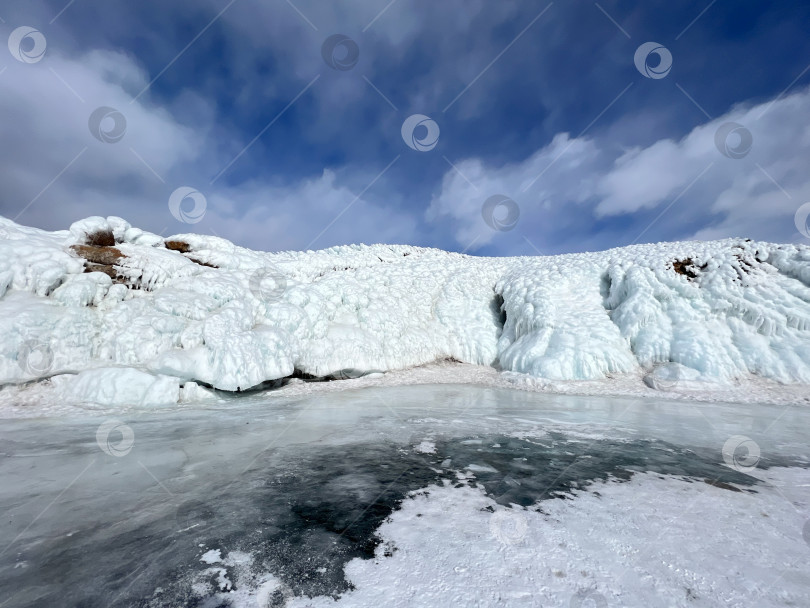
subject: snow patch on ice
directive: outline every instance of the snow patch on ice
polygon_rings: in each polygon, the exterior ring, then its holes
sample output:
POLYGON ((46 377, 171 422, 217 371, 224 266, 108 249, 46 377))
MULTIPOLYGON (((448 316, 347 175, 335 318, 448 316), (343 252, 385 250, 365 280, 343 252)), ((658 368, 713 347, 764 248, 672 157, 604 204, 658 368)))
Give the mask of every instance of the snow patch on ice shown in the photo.
MULTIPOLYGON (((293 608, 362 607, 504 606, 562 606, 587 605, 587 596, 594 605, 655 606, 665 597, 668 605, 686 608, 692 606, 795 606, 810 603, 810 576, 804 567, 808 548, 801 533, 805 518, 773 488, 760 488, 757 493, 734 492, 704 483, 689 483, 674 476, 638 473, 628 483, 600 482, 568 499, 541 502, 542 511, 503 508, 475 488, 431 487, 427 493, 417 493, 379 529, 379 536, 399 549, 392 555, 384 557, 382 542, 375 560, 354 559, 346 567, 347 576, 356 588, 339 598, 293 598, 287 605, 293 608), (685 504, 694 516, 684 517, 685 504)), ((769 469, 768 480, 790 487, 807 505, 810 474, 807 469, 769 469)))
POLYGON ((207 564, 211 564, 218 563, 222 561, 221 551, 218 549, 213 549, 208 551, 201 556, 200 561, 201 561, 207 564))
POLYGON ((428 440, 424 440, 416 446, 415 446, 414 450, 419 453, 426 454, 436 454, 436 446, 434 442, 428 440))

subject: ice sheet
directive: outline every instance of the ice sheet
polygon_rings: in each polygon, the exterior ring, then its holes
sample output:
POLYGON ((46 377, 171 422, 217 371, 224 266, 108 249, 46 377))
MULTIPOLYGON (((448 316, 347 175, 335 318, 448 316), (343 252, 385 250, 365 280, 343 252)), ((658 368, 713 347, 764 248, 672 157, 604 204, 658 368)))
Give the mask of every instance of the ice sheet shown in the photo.
POLYGON ((214 606, 333 605, 437 606, 444 605, 566 605, 592 590, 613 606, 804 605, 810 598, 803 557, 809 549, 802 535, 810 501, 808 409, 796 406, 684 403, 630 398, 577 397, 457 385, 425 385, 349 390, 267 400, 259 395, 215 405, 158 410, 140 408, 120 417, 90 416, 5 421, 0 430, 0 499, 8 522, 0 533, 0 600, 11 606, 214 606), (756 444, 758 457, 750 466, 751 442, 756 444))

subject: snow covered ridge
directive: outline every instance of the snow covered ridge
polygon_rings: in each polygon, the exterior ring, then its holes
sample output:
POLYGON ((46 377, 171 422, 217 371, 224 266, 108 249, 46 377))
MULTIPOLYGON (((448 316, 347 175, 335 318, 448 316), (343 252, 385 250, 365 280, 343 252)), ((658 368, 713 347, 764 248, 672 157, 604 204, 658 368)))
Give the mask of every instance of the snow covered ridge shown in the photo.
POLYGON ((646 381, 653 387, 702 380, 725 382, 754 375, 785 383, 810 383, 810 247, 736 240, 638 245, 601 252, 542 257, 482 258, 402 245, 342 246, 321 251, 269 253, 250 251, 217 237, 186 234, 163 238, 130 226, 123 219, 94 217, 73 224, 69 231, 47 232, 0 220, 0 384, 16 384, 49 378, 71 395, 100 401, 178 399, 184 389, 195 399, 205 392, 199 384, 233 392, 290 376, 343 377, 368 372, 402 369, 448 358, 554 380, 598 379, 611 375, 649 372, 646 381))

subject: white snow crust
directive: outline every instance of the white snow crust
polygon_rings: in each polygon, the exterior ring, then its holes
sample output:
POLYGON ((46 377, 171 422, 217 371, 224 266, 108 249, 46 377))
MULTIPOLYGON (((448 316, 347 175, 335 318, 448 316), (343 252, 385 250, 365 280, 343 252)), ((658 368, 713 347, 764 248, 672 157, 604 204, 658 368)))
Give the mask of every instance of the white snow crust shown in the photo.
POLYGON ((346 575, 356 588, 337 600, 325 597, 292 599, 291 608, 363 607, 504 606, 661 606, 690 608, 806 605, 810 599, 810 575, 804 566, 808 549, 801 532, 805 519, 796 507, 808 505, 808 471, 804 468, 771 469, 764 475, 770 484, 753 495, 721 489, 699 482, 688 483, 674 476, 642 472, 626 483, 599 481, 586 491, 576 492, 572 500, 549 500, 538 503, 542 510, 502 507, 476 488, 435 487, 416 493, 378 530, 383 541, 374 560, 354 559, 346 566, 346 575), (799 488, 790 502, 778 496, 781 485, 799 488), (382 555, 387 547, 396 547, 392 557, 382 555))
POLYGON ((68 231, 46 232, 0 218, 0 385, 16 385, 69 374, 79 376, 63 383, 70 399, 102 402, 172 403, 211 396, 203 387, 233 392, 292 375, 352 377, 365 373, 401 370, 449 359, 549 382, 631 378, 658 389, 679 382, 694 386, 727 385, 752 377, 782 384, 810 384, 810 247, 738 240, 637 245, 600 252, 541 257, 484 258, 404 245, 341 246, 319 251, 267 253, 244 249, 218 237, 186 234, 163 238, 133 227, 121 218, 93 217, 73 224, 68 231), (99 230, 111 230, 122 258, 116 263, 117 281, 102 272, 86 272, 85 261, 71 248, 99 230), (164 243, 171 240, 186 243, 188 252, 169 250, 164 243))
MULTIPOLYGON (((810 574, 805 566, 808 546, 801 533, 806 520, 803 510, 810 504, 810 471, 799 468, 776 468, 752 473, 766 483, 753 492, 738 492, 671 475, 638 472, 628 483, 610 479, 570 493, 567 500, 545 500, 529 508, 501 506, 475 487, 433 486, 413 492, 378 530, 381 540, 373 559, 354 559, 345 566, 345 573, 354 588, 339 597, 295 597, 271 572, 257 574, 244 567, 236 569, 237 591, 230 590, 230 581, 213 589, 211 582, 199 586, 199 592, 241 608, 270 607, 274 593, 282 594, 290 608, 390 607, 407 608, 446 606, 508 607, 563 606, 661 606, 682 608, 807 606, 810 601, 810 574)), ((201 562, 251 565, 254 557, 234 551, 221 560, 219 550, 210 550, 201 557, 201 562)), ((197 573, 194 580, 209 580, 216 570, 209 567, 197 573)))

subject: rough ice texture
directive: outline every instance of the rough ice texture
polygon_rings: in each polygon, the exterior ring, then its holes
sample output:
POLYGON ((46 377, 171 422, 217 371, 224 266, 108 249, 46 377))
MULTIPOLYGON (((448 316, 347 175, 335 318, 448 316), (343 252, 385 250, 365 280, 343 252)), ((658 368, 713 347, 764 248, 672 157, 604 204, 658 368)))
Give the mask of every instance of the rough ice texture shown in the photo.
MULTIPOLYGON (((810 247, 736 240, 638 245, 601 252, 542 257, 482 258, 404 245, 342 246, 320 251, 269 253, 247 250, 217 237, 183 234, 164 239, 130 226, 123 219, 94 217, 75 223, 69 231, 45 232, 0 218, 0 384, 17 383, 100 368, 132 368, 151 375, 158 381, 153 393, 177 400, 177 387, 192 381, 226 391, 244 390, 295 373, 326 377, 344 371, 393 371, 448 358, 553 380, 590 380, 651 370, 664 363, 676 362, 686 375, 721 382, 754 375, 784 383, 810 383, 810 247), (94 233, 112 234, 121 259, 101 272, 73 245, 87 245, 94 233), (165 376, 178 379, 172 386, 159 384, 165 376)), ((111 386, 120 384, 112 370, 90 376, 111 386)), ((104 389, 87 386, 88 395, 105 395, 104 389)))
POLYGON ((54 377, 52 381, 61 398, 74 402, 86 401, 102 405, 119 406, 145 405, 177 402, 181 396, 177 378, 155 375, 131 368, 100 368, 102 369, 87 370, 75 375, 62 375, 54 377))

